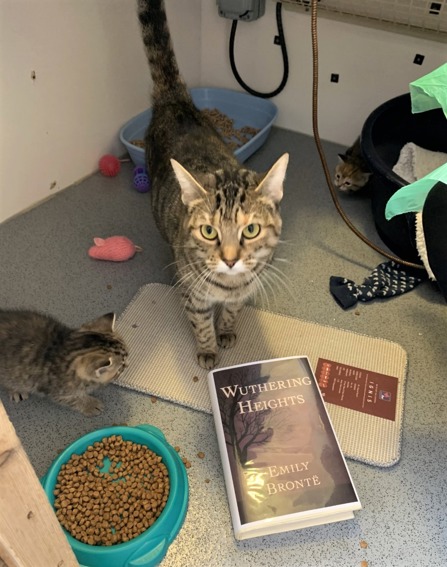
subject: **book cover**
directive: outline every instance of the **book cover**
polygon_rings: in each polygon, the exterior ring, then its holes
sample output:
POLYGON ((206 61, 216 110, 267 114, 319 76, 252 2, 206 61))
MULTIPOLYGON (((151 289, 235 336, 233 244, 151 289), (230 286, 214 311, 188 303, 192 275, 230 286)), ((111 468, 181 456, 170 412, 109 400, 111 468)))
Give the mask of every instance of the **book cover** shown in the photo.
POLYGON ((208 373, 208 383, 234 532, 237 539, 243 539, 353 518, 353 512, 360 509, 361 505, 315 378, 307 357, 289 357, 256 362, 213 370, 208 373))

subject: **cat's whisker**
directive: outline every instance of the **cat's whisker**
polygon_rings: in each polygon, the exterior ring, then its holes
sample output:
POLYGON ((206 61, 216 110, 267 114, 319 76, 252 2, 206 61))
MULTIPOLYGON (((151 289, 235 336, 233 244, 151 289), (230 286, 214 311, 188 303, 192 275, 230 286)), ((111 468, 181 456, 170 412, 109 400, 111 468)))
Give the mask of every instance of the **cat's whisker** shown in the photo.
MULTIPOLYGON (((193 270, 189 270, 191 271, 186 272, 180 276, 178 273, 173 277, 178 279, 177 280, 173 285, 172 287, 175 288, 181 287, 185 281, 195 276, 193 270)), ((195 262, 190 262, 189 266, 184 266, 187 268, 191 266, 199 265, 202 263, 198 261, 195 262)), ((181 261, 177 260, 170 265, 176 264, 179 265, 181 261)))
POLYGON ((295 301, 296 297, 293 292, 291 286, 293 283, 287 275, 283 271, 276 267, 271 264, 266 264, 265 268, 261 274, 261 277, 267 279, 272 283, 279 284, 278 287, 283 289, 287 291, 291 298, 295 301))
POLYGON ((285 240, 279 239, 278 241, 278 245, 282 245, 297 246, 297 242, 290 240, 285 240))
POLYGON ((276 261, 291 264, 291 261, 289 259, 283 258, 275 257, 272 264, 276 261))
POLYGON ((197 293, 199 293, 206 280, 208 274, 207 273, 209 270, 205 267, 200 273, 196 274, 192 274, 192 271, 191 273, 195 278, 193 281, 185 291, 185 294, 189 296, 192 290, 193 291, 197 293))
POLYGON ((184 244, 180 245, 180 244, 171 245, 172 249, 184 250, 191 249, 189 250, 194 250, 194 247, 189 244, 184 244))
POLYGON ((263 304, 265 299, 265 301, 267 305, 267 308, 270 312, 270 301, 263 282, 258 274, 256 274, 256 290, 260 292, 261 304, 263 304))
POLYGON ((263 284, 264 285, 268 286, 268 287, 275 302, 276 302, 276 300, 277 292, 275 288, 277 287, 277 279, 274 274, 272 274, 264 270, 260 277, 263 284))
MULTIPOLYGON (((294 283, 290 279, 285 272, 284 272, 279 268, 273 265, 275 264, 272 263, 270 263, 265 266, 267 270, 272 270, 277 273, 284 278, 291 284, 294 283)), ((288 260, 283 260, 286 262, 288 262, 288 260)), ((280 260, 279 257, 278 260, 280 260)))
POLYGON ((178 261, 176 260, 172 262, 163 267, 163 270, 167 270, 169 268, 173 266, 176 266, 178 263, 178 261))

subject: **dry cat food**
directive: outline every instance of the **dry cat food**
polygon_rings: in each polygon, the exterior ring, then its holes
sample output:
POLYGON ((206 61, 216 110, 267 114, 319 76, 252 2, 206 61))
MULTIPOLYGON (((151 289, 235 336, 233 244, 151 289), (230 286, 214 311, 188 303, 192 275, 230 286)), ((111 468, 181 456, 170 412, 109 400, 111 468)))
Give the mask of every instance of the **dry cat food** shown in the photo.
MULTIPOLYGON (((185 457, 181 457, 181 461, 182 461, 184 465, 187 469, 191 467, 191 462, 185 457)), ((174 448, 177 453, 180 453, 181 449, 179 446, 175 446, 174 448)))
POLYGON ((160 515, 166 504, 169 494, 169 480, 168 471, 161 457, 143 445, 123 440, 121 435, 112 435, 94 443, 81 455, 74 454, 66 464, 62 465, 56 483, 54 493, 56 497, 54 505, 59 522, 75 539, 90 545, 111 545, 129 541, 142 533, 153 524, 160 515), (108 471, 100 471, 110 460, 108 471))
MULTIPOLYGON (((210 119, 214 126, 225 140, 232 150, 235 150, 245 144, 255 135, 259 132, 259 129, 249 126, 245 126, 238 129, 234 128, 234 120, 230 118, 215 108, 211 109, 206 109, 206 108, 201 111, 210 119)), ((145 148, 145 141, 140 139, 136 139, 131 141, 132 144, 143 149, 145 148)))

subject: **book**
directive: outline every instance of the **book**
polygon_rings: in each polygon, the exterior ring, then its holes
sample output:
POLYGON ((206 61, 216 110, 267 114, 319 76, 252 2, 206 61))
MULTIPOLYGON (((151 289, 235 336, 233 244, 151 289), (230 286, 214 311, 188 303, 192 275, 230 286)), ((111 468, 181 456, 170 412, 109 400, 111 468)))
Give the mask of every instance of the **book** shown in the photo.
POLYGON ((207 378, 234 534, 239 540, 344 520, 352 519, 355 511, 361 509, 361 504, 307 356, 293 356, 244 364, 211 370, 207 378))

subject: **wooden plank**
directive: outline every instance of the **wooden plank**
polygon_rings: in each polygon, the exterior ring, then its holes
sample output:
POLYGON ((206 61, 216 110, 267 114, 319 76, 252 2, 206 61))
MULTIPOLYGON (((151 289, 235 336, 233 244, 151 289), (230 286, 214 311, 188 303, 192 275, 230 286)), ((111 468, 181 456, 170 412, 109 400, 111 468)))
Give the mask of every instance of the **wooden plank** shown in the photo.
POLYGON ((0 400, 0 566, 13 567, 80 567, 35 472, 12 425, 0 400))

